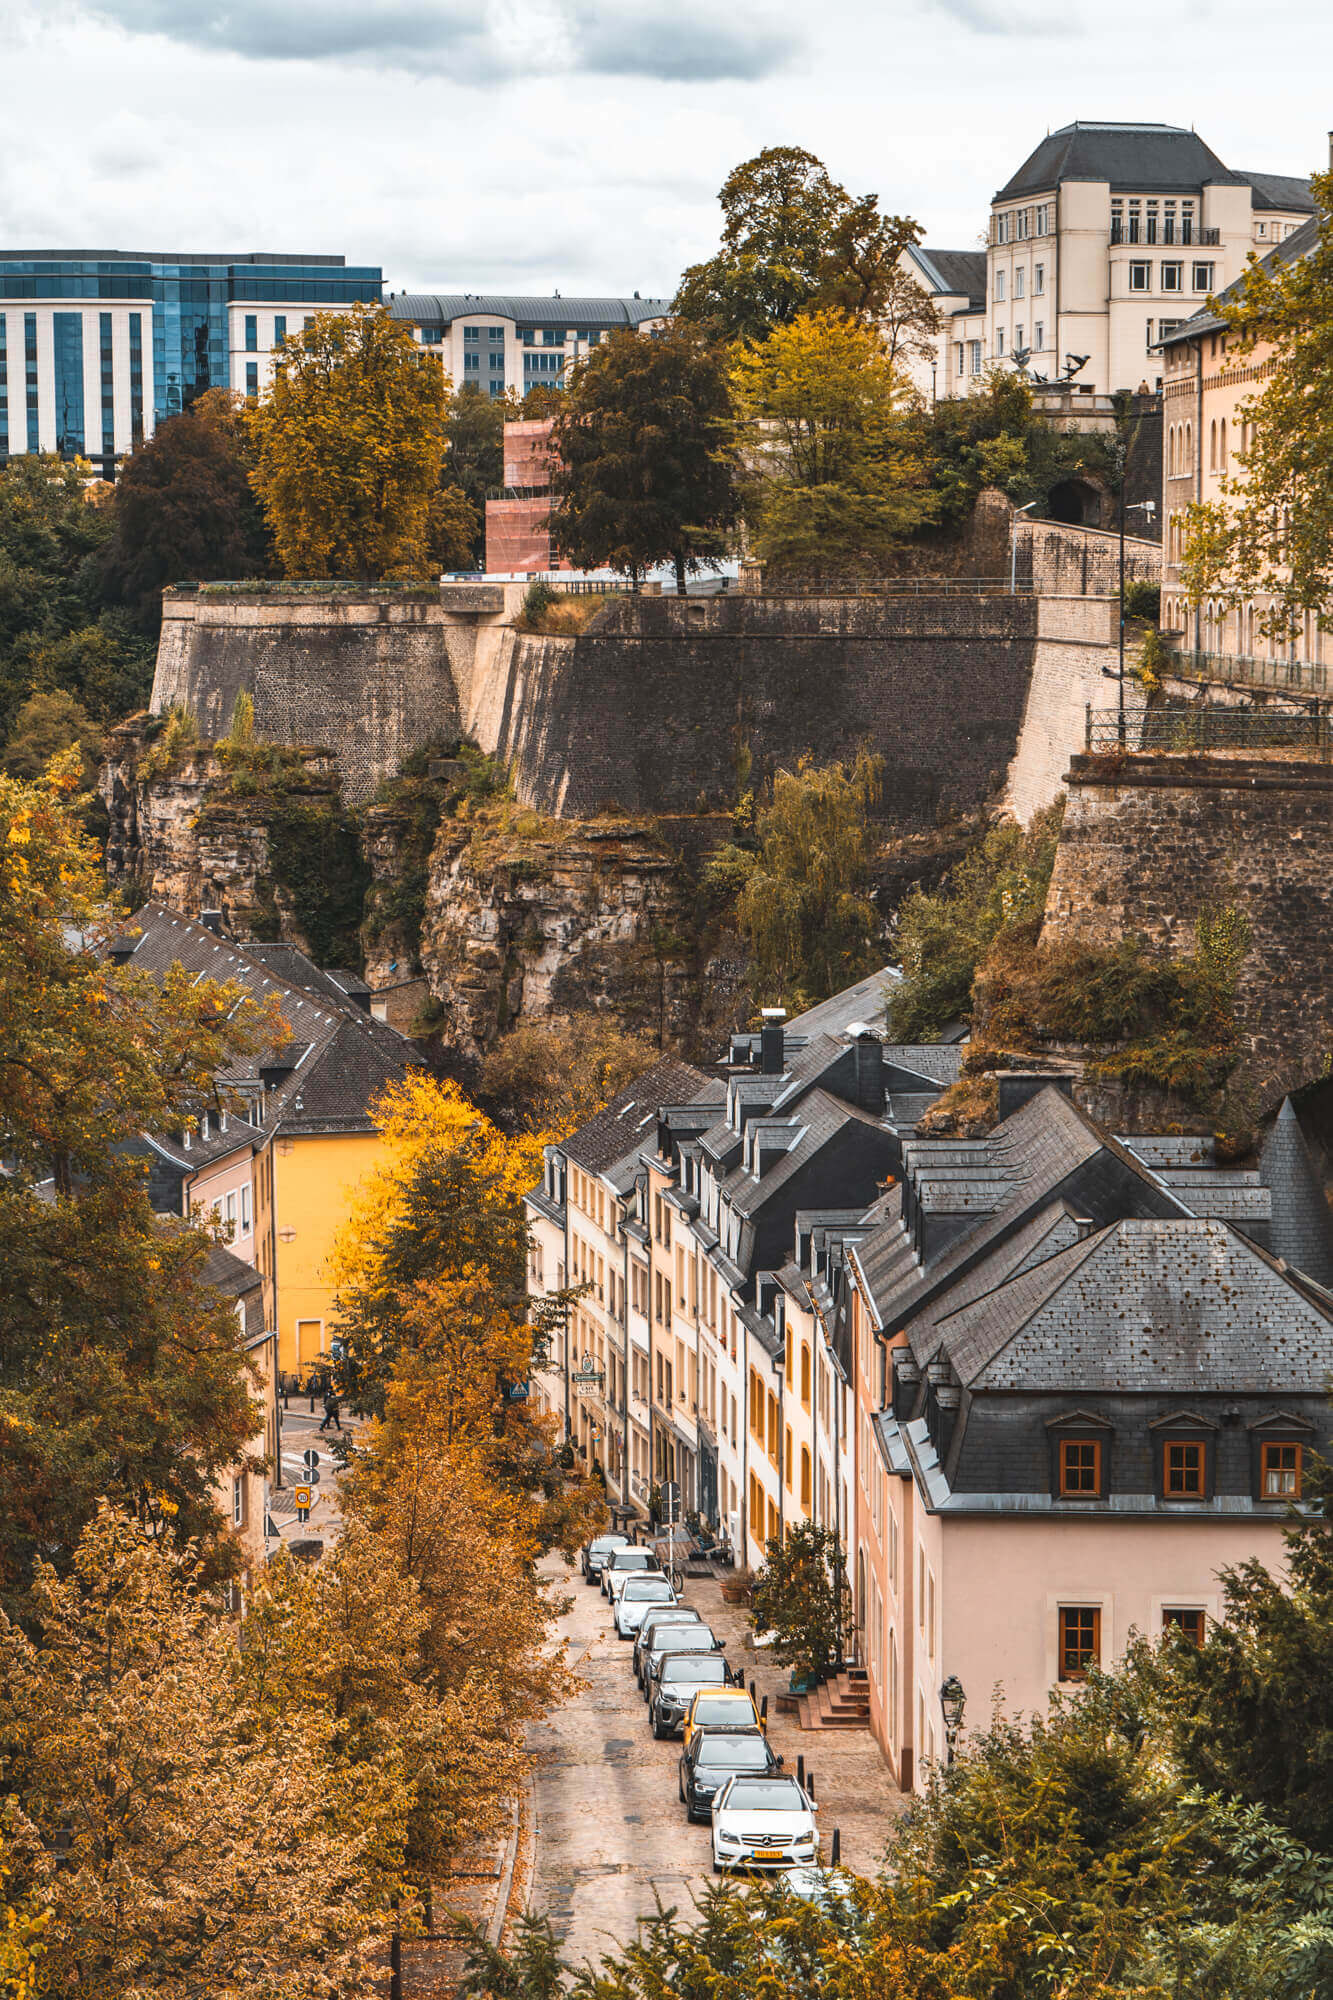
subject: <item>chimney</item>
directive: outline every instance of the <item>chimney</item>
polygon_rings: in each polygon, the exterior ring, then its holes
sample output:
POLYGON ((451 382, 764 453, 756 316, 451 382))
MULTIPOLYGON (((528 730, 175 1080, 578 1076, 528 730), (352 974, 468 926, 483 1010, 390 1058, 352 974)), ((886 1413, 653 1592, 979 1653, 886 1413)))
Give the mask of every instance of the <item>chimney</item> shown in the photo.
POLYGON ((908 1348, 897 1348, 892 1353, 892 1409, 894 1416, 900 1420, 909 1420, 915 1407, 920 1380, 920 1369, 908 1348))
POLYGON ((879 1116, 884 1108, 883 1059, 881 1041, 873 1031, 866 1029, 856 1034, 853 1045, 855 1073, 855 1102, 858 1107, 879 1116))
POLYGON ((779 1007, 761 1009, 760 1062, 761 1073, 768 1075, 781 1075, 785 1065, 785 1045, 784 1024, 786 1017, 785 1009, 779 1007))
POLYGON ((213 908, 200 910, 199 921, 202 926, 220 937, 222 933, 222 911, 213 908))

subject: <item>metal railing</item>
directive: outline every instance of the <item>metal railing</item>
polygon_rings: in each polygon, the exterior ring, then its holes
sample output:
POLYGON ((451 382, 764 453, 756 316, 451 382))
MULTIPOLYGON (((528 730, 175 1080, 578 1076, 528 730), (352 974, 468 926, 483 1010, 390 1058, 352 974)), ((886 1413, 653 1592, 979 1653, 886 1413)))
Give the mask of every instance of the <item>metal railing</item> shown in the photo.
POLYGON ((1283 713, 1270 709, 1228 708, 1176 708, 1162 706, 1120 716, 1117 710, 1086 711, 1085 748, 1087 755, 1128 754, 1189 755, 1211 752, 1270 753, 1329 761, 1333 746, 1333 720, 1328 715, 1283 713))
POLYGON ((1230 655, 1202 650, 1180 650, 1171 655, 1165 671, 1173 676, 1186 679, 1237 684, 1317 696, 1333 695, 1329 664, 1303 660, 1230 655))
POLYGON ((926 596, 939 597, 1033 596, 1035 587, 1030 579, 1002 577, 921 576, 917 577, 831 579, 819 583, 801 584, 766 583, 762 589, 741 594, 773 598, 807 599, 815 598, 926 596))

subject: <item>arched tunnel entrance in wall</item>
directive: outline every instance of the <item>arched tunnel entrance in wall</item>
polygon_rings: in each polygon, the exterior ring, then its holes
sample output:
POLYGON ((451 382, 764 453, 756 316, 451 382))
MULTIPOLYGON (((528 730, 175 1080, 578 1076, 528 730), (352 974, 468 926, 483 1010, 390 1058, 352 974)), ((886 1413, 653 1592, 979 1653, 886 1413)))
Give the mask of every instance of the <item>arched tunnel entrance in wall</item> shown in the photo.
POLYGON ((1050 519, 1067 525, 1091 527, 1101 526, 1102 496, 1100 490, 1089 482, 1075 478, 1070 478, 1061 481, 1052 488, 1048 497, 1047 510, 1050 519))

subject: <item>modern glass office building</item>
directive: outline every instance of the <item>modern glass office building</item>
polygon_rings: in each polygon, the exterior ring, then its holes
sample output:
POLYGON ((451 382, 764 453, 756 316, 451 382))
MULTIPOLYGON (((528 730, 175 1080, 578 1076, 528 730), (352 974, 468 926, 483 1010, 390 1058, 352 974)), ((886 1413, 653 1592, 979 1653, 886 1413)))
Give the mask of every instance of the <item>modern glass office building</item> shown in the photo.
POLYGON ((179 411, 210 387, 257 395, 271 374, 274 344, 313 313, 382 299, 382 274, 378 267, 347 265, 341 257, 249 253, 236 256, 138 254, 95 250, 0 251, 0 460, 23 451, 87 457, 110 479, 118 460, 167 416, 179 411))

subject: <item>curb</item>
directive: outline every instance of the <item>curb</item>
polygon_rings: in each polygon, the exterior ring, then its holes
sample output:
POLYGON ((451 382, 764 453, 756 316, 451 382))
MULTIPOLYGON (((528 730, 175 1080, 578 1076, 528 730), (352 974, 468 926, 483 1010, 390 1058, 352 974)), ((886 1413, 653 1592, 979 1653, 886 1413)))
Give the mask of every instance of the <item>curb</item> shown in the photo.
POLYGON ((495 1905, 486 1928, 487 1942, 497 1948, 507 1923, 522 1826, 524 1800, 528 1803, 534 1838, 536 1829, 535 1802, 530 1775, 525 1778, 522 1794, 513 1801, 511 1809, 511 1827, 501 1871, 495 1905))

